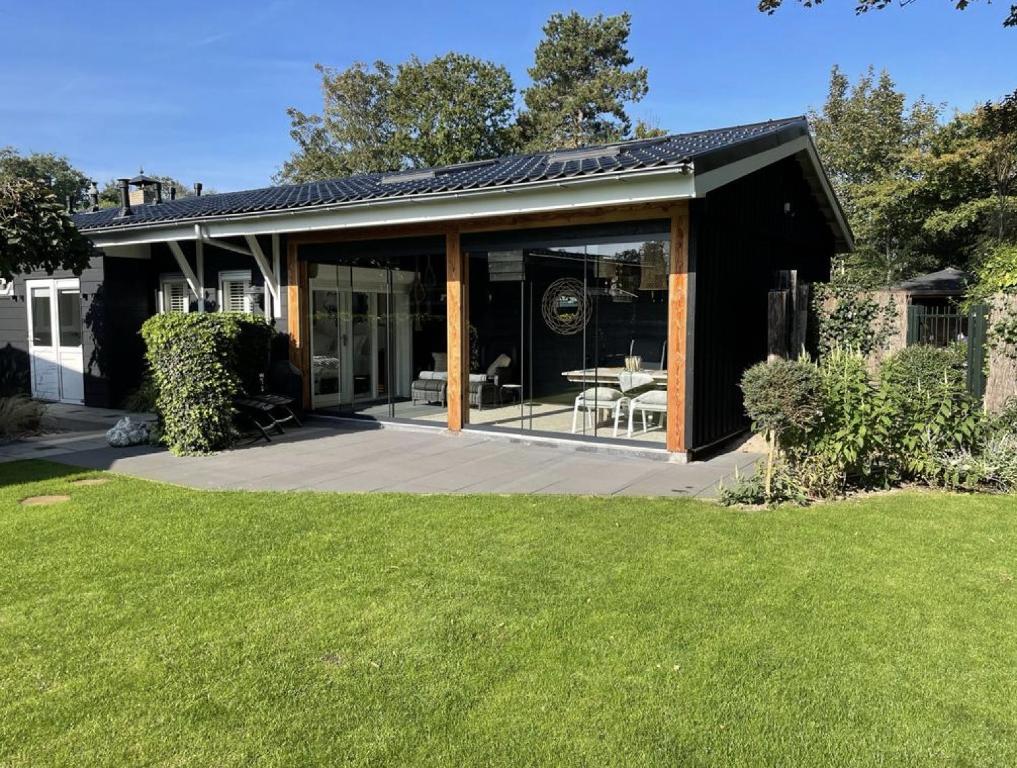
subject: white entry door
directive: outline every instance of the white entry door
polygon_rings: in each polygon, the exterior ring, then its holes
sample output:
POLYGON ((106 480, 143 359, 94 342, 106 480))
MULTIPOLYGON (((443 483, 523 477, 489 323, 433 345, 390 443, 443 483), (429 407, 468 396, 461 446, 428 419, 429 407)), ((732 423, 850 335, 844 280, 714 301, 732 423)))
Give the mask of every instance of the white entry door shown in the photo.
POLYGON ((84 402, 82 327, 80 288, 78 278, 32 280, 25 281, 28 300, 28 324, 33 398, 80 404, 84 402))

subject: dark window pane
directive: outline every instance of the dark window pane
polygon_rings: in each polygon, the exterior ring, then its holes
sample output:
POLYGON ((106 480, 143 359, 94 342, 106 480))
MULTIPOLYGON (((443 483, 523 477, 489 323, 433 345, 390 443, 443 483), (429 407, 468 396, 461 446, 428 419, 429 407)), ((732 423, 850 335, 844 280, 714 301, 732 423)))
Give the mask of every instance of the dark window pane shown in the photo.
POLYGON ((59 345, 65 347, 76 347, 82 345, 82 331, 80 301, 80 292, 76 289, 59 289, 58 295, 59 345))
POLYGON ((31 307, 33 331, 33 345, 47 347, 52 345, 51 304, 51 296, 49 288, 32 288, 31 293, 31 307))

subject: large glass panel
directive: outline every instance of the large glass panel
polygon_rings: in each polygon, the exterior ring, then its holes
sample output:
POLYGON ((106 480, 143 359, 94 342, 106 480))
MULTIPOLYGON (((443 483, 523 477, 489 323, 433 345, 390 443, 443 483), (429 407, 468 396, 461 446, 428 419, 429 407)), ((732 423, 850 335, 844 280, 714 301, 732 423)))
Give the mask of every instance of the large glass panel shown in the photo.
POLYGON ((51 292, 49 288, 38 288, 31 288, 30 299, 32 319, 33 341, 34 346, 47 347, 52 346, 53 337, 51 311, 51 292))
MULTIPOLYGON (((309 265, 313 313, 318 314, 314 299, 315 291, 328 291, 339 308, 338 318, 329 320, 326 335, 335 340, 333 356, 336 368, 334 395, 330 398, 315 398, 314 406, 342 415, 376 419, 415 419, 444 425, 447 417, 447 370, 445 310, 445 257, 442 250, 416 249, 401 241, 377 241, 354 244, 316 247, 308 253, 317 260, 309 265)), ((313 353, 312 374, 317 382, 318 352, 313 353)))
POLYGON ((622 232, 612 237, 610 229, 588 239, 567 230, 518 235, 519 248, 499 250, 470 249, 470 327, 475 339, 476 360, 471 360, 471 372, 484 377, 490 388, 484 403, 471 401, 470 426, 536 432, 574 437, 631 440, 662 447, 666 437, 667 231, 662 226, 656 231, 622 232))
POLYGON ((353 400, 375 400, 375 391, 373 369, 374 365, 376 344, 374 333, 377 321, 377 317, 372 295, 354 290, 351 294, 352 339, 352 350, 353 400))
POLYGON ((82 343, 82 331, 80 297, 79 289, 66 288, 58 290, 59 346, 65 347, 79 347, 82 343))
POLYGON ((312 393, 315 407, 339 404, 340 376, 341 370, 339 320, 339 292, 334 289, 312 288, 311 292, 311 355, 312 393))

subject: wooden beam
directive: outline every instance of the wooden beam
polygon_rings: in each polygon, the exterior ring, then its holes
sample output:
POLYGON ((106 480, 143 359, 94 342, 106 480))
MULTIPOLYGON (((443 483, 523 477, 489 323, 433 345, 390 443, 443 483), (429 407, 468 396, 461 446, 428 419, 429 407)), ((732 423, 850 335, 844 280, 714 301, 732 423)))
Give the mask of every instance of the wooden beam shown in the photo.
POLYGON ((469 339, 466 300, 468 288, 465 259, 460 247, 459 230, 453 229, 446 232, 447 316, 447 368, 448 376, 447 389, 448 427, 450 431, 457 432, 468 422, 469 410, 468 369, 468 349, 469 339))
POLYGON ((670 248, 668 293, 668 336, 667 359, 668 386, 666 448, 673 453, 686 453, 686 369, 688 314, 689 210, 687 201, 673 207, 670 218, 670 248))
MULTIPOLYGON (((558 226, 565 226, 669 218, 676 205, 672 203, 639 204, 526 214, 519 214, 463 220, 456 225, 461 233, 465 233, 558 226)), ((353 241, 446 234, 449 230, 449 222, 426 222, 416 224, 353 228, 305 233, 294 233, 288 237, 299 243, 349 242, 353 241)))
POLYGON ((287 256, 287 273, 288 277, 287 294, 287 327, 289 338, 290 361, 300 370, 303 378, 303 388, 302 399, 304 408, 311 408, 311 377, 308 332, 307 278, 306 265, 298 260, 296 242, 289 242, 287 256))

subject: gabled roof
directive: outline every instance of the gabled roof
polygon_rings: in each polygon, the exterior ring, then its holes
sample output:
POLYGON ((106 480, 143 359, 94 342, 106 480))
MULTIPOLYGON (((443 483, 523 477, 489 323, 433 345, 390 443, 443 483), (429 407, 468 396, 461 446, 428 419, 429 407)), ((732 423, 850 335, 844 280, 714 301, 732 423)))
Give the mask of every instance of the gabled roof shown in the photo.
POLYGON ((913 278, 899 283, 895 288, 913 295, 930 295, 939 296, 962 295, 971 279, 969 274, 955 268, 949 267, 942 270, 913 278))
MULTIPOLYGON (((804 116, 648 139, 626 141, 597 147, 517 155, 445 167, 416 169, 386 174, 364 174, 331 180, 185 198, 133 207, 132 215, 121 217, 118 208, 75 214, 74 221, 82 232, 112 231, 123 227, 145 227, 169 223, 204 222, 231 216, 322 209, 353 203, 421 197, 444 193, 467 194, 473 191, 508 189, 521 185, 594 177, 600 174, 616 176, 669 167, 694 167, 696 172, 708 171, 808 136, 808 125, 804 116)), ((840 239, 850 242, 850 232, 840 239)), ((835 199, 829 203, 840 212, 835 199)))

